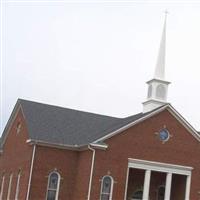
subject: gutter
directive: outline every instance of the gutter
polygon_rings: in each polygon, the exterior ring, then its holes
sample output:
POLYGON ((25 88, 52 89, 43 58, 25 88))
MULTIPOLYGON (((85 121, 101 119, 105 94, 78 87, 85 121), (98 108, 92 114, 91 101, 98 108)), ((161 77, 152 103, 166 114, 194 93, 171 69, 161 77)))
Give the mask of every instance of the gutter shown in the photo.
POLYGON ((92 151, 93 155, 92 153, 92 160, 91 167, 90 176, 88 190, 87 200, 90 200, 91 193, 91 189, 93 176, 94 167, 95 155, 96 152, 95 149, 92 148, 91 145, 88 145, 88 149, 92 151))
POLYGON ((29 177, 28 188, 26 198, 26 200, 30 199, 29 198, 30 190, 32 175, 33 170, 33 166, 35 155, 36 146, 34 143, 32 155, 31 165, 29 177))
POLYGON ((67 145, 59 143, 53 143, 40 140, 31 139, 27 139, 29 140, 26 140, 26 143, 33 145, 36 145, 34 144, 42 146, 55 148, 64 149, 79 151, 80 151, 83 146, 78 145, 74 144, 76 145, 67 145))
MULTIPOLYGON (((31 139, 27 139, 29 140, 26 140, 26 144, 27 143, 31 145, 35 145, 47 147, 62 149, 64 149, 76 151, 81 151, 88 150, 88 144, 84 144, 78 145, 76 144, 72 145, 57 143, 53 143, 40 140, 31 139)), ((89 144, 90 146, 95 148, 96 149, 106 150, 108 147, 108 145, 106 144, 102 144, 93 143, 89 144)), ((0 151, 1 153, 1 149, 0 151)))

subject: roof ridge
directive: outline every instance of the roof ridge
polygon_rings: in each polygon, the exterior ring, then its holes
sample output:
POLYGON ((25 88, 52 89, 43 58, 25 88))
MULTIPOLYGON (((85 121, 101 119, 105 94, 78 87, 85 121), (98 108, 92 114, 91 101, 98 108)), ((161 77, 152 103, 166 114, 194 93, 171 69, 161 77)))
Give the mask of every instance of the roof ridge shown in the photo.
POLYGON ((51 104, 40 102, 30 100, 24 99, 19 98, 18 101, 19 101, 22 106, 24 106, 21 103, 25 102, 30 103, 37 104, 45 106, 48 106, 56 108, 69 110, 78 112, 88 114, 99 116, 112 118, 114 119, 118 119, 120 120, 125 118, 122 118, 108 115, 101 114, 93 112, 81 110, 70 108, 62 106, 58 106, 58 105, 51 104))

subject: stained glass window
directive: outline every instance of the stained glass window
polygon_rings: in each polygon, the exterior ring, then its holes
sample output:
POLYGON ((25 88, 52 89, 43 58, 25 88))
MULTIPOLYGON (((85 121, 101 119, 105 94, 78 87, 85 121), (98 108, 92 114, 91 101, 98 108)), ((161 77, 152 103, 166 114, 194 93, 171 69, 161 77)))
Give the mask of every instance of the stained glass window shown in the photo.
POLYGON ((50 172, 48 183, 47 196, 47 200, 57 200, 58 198, 59 183, 60 179, 60 175, 56 172, 52 172, 51 174, 50 172))
POLYGON ((102 180, 101 191, 101 195, 100 200, 111 200, 112 198, 112 194, 113 180, 111 176, 104 176, 102 180))

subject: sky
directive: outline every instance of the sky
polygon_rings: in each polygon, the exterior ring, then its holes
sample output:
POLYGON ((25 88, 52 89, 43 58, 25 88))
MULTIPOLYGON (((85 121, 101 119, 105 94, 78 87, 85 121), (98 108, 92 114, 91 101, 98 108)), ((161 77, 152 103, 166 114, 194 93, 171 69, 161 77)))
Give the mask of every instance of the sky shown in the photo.
POLYGON ((147 91, 146 81, 153 78, 164 19, 164 12, 167 8, 169 12, 167 22, 166 72, 166 80, 171 82, 168 93, 168 100, 175 108, 195 129, 200 130, 200 19, 200 1, 111 1, 99 1, 95 0, 85 1, 21 1, 2 1, 1 38, 1 119, 0 136, 18 98, 50 104, 117 117, 124 117, 142 112, 142 102, 146 101, 147 91))

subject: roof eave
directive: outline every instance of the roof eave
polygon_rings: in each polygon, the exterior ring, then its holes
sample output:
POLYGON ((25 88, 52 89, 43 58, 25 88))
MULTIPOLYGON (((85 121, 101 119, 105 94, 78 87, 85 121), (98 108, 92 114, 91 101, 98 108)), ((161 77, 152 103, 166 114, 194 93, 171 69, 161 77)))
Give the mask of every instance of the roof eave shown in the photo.
POLYGON ((40 140, 30 139, 29 139, 25 142, 31 145, 36 145, 48 147, 63 149, 71 150, 76 151, 80 151, 82 150, 82 146, 80 145, 69 145, 58 143, 52 143, 40 140))
POLYGON ((170 104, 168 108, 167 108, 170 113, 186 128, 200 143, 200 136, 199 134, 191 124, 172 106, 170 104))
POLYGON ((105 150, 109 147, 108 146, 107 144, 102 144, 90 143, 90 146, 96 149, 105 150))

